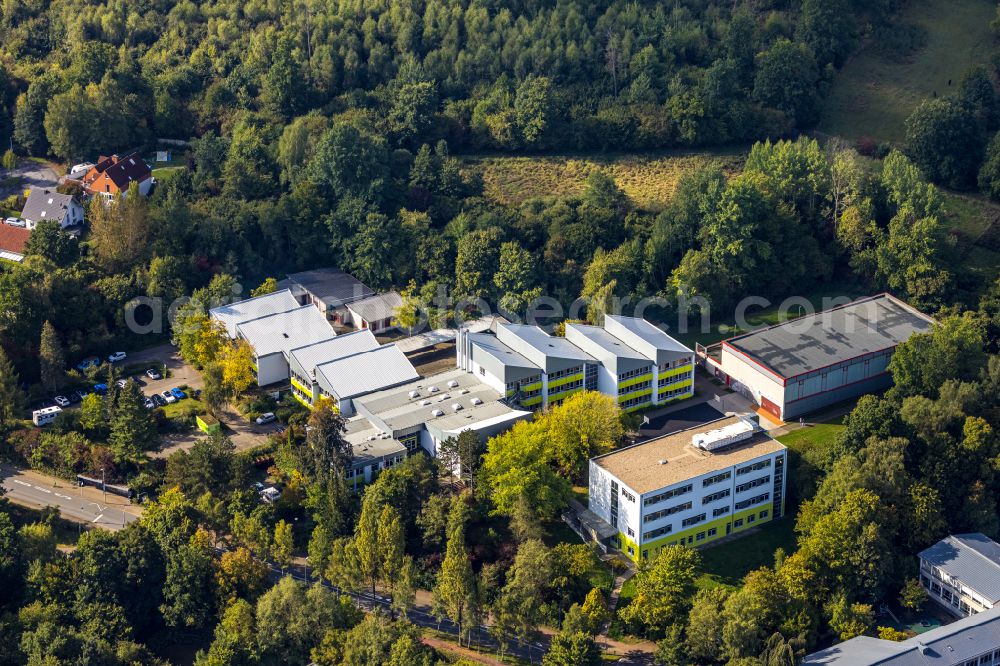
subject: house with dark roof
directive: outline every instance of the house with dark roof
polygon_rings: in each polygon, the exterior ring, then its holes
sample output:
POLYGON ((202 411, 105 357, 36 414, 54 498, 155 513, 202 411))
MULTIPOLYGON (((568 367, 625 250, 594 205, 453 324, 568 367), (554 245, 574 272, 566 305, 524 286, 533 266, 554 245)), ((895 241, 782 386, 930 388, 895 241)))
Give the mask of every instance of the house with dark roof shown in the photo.
POLYGON ((100 195, 109 199, 118 194, 125 195, 132 183, 136 183, 140 194, 144 196, 148 194, 153 184, 152 172, 149 167, 136 151, 125 155, 101 156, 98 162, 87 171, 80 180, 85 191, 89 194, 95 196, 100 195))
POLYGON ((288 288, 300 304, 313 304, 336 324, 350 324, 350 315, 345 308, 347 304, 369 298, 376 294, 372 289, 351 275, 335 268, 321 268, 290 274, 278 284, 280 288, 288 288))
POLYGON ((0 224, 0 259, 3 259, 20 263, 25 258, 25 248, 31 233, 28 229, 5 224, 0 224))
POLYGON ((32 188, 24 206, 21 216, 25 221, 29 230, 34 229, 39 222, 50 220, 58 222, 63 229, 82 224, 84 219, 84 208, 72 195, 58 193, 54 189, 44 188, 32 188))
POLYGON ((930 598, 950 613, 962 617, 988 610, 1000 605, 1000 545, 982 533, 968 533, 948 536, 920 553, 920 581, 930 598))

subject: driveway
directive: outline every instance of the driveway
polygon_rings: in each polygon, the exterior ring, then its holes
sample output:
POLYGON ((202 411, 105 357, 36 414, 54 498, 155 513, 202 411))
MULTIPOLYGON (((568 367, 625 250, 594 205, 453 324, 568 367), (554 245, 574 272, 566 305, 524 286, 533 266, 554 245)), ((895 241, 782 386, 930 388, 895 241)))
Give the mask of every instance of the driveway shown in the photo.
POLYGON ((59 177, 55 170, 48 165, 28 160, 23 160, 12 174, 4 173, 4 178, 13 176, 20 179, 20 184, 14 187, 0 187, 0 196, 5 197, 32 187, 44 188, 45 187, 54 188, 58 185, 59 177))
POLYGON ((169 376, 156 380, 152 380, 140 373, 139 382, 145 394, 161 393, 165 390, 185 385, 193 389, 203 388, 203 381, 200 373, 181 358, 177 349, 168 343, 159 345, 135 352, 130 352, 125 362, 129 365, 138 365, 151 366, 162 363, 166 366, 169 376))

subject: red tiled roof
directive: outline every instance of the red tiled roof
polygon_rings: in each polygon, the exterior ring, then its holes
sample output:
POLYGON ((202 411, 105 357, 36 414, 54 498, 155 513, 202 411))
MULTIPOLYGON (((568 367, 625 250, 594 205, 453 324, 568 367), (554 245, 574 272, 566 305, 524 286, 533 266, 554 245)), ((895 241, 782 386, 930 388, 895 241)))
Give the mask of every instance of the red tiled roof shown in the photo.
POLYGON ((83 178, 84 185, 89 187, 104 174, 121 192, 127 190, 131 182, 141 182, 151 177, 151 169, 136 152, 122 156, 114 155, 110 157, 101 157, 99 161, 83 178))
POLYGON ((25 228, 15 227, 11 225, 0 223, 0 250, 21 254, 24 254, 24 249, 30 236, 31 232, 25 228))

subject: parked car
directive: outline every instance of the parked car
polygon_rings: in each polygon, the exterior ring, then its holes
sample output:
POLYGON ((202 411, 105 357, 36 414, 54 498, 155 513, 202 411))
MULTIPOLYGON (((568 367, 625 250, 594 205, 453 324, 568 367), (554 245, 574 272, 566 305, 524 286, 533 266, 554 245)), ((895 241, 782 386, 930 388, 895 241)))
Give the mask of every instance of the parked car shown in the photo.
POLYGON ((258 493, 266 488, 262 482, 258 481, 254 483, 254 487, 258 493))
POLYGON ((98 383, 93 386, 94 392, 95 392, 101 395, 106 394, 108 390, 108 386, 103 383, 98 383))
POLYGON ((5 223, 12 226, 19 227, 26 227, 26 222, 23 218, 9 217, 5 219, 5 223))
POLYGON ((69 406, 71 403, 69 399, 65 396, 61 395, 57 395, 53 399, 57 406, 65 408, 69 406))
POLYGON ((170 389, 170 393, 178 400, 185 399, 187 397, 186 393, 176 386, 175 388, 170 389))
POLYGON ((167 403, 166 399, 160 394, 154 393, 150 397, 156 405, 156 406, 161 407, 166 405, 167 403))
POLYGON ((149 379, 153 380, 157 380, 161 379, 161 374, 154 368, 150 368, 146 370, 145 374, 149 379))
POLYGON ((156 407, 156 403, 152 400, 152 398, 147 397, 144 401, 144 405, 146 409, 150 410, 155 408, 156 407))
POLYGON ((193 393, 194 400, 195 399, 200 399, 200 394, 201 396, 202 390, 200 389, 195 389, 193 393))
POLYGON ((165 390, 161 394, 166 403, 173 403, 177 402, 177 398, 171 391, 165 390))
POLYGON ((96 367, 101 364, 101 360, 96 356, 92 356, 86 358, 82 360, 76 365, 76 369, 82 372, 86 371, 90 366, 96 367))
POLYGON ((113 353, 108 356, 108 363, 115 363, 120 362, 126 359, 127 355, 124 351, 118 351, 113 353))
POLYGON ((71 404, 73 404, 81 402, 83 398, 83 394, 79 391, 74 391, 67 396, 71 404))
POLYGON ((259 425, 267 424, 275 421, 276 417, 274 413, 269 412, 261 414, 256 420, 256 423, 259 425))
POLYGON ((14 217, 7 217, 4 221, 6 224, 11 225, 16 225, 18 218, 14 217))
POLYGON ((117 387, 121 388, 125 388, 129 380, 125 378, 121 378, 115 381, 115 383, 117 387))

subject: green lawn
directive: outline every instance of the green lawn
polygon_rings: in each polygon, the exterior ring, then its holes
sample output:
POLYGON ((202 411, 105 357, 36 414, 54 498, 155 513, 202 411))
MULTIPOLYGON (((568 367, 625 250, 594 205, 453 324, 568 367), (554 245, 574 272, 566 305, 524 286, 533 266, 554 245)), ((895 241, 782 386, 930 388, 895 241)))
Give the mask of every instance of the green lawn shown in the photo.
POLYGON ((189 398, 170 403, 161 408, 168 418, 172 418, 189 415, 192 410, 196 410, 195 413, 200 413, 204 412, 204 407, 202 403, 189 398))
POLYGON ((982 279, 984 284, 991 284, 1000 274, 1000 206, 981 196, 957 193, 942 190, 943 200, 943 210, 941 220, 954 239, 955 251, 959 265, 982 279))
POLYGON ((987 61, 993 47, 990 23, 996 12, 996 3, 985 0, 913 0, 903 12, 901 22, 926 29, 927 39, 924 47, 904 59, 894 58, 879 50, 873 40, 861 48, 834 77, 831 88, 823 105, 824 114, 817 129, 823 133, 853 139, 867 137, 900 144, 904 137, 904 121, 918 104, 935 93, 942 96, 954 91, 958 82, 971 65, 987 61))
POLYGON ((760 527, 758 531, 735 540, 701 550, 703 574, 697 580, 698 588, 707 588, 721 586, 735 588, 740 586, 743 578, 746 574, 761 567, 774 565, 774 552, 779 548, 783 548, 787 554, 795 551, 795 509, 786 506, 788 512, 783 518, 760 527))
POLYGON ((809 447, 818 446, 827 446, 831 444, 845 427, 842 422, 842 416, 831 422, 812 424, 778 437, 778 441, 788 447, 800 453, 809 447))

